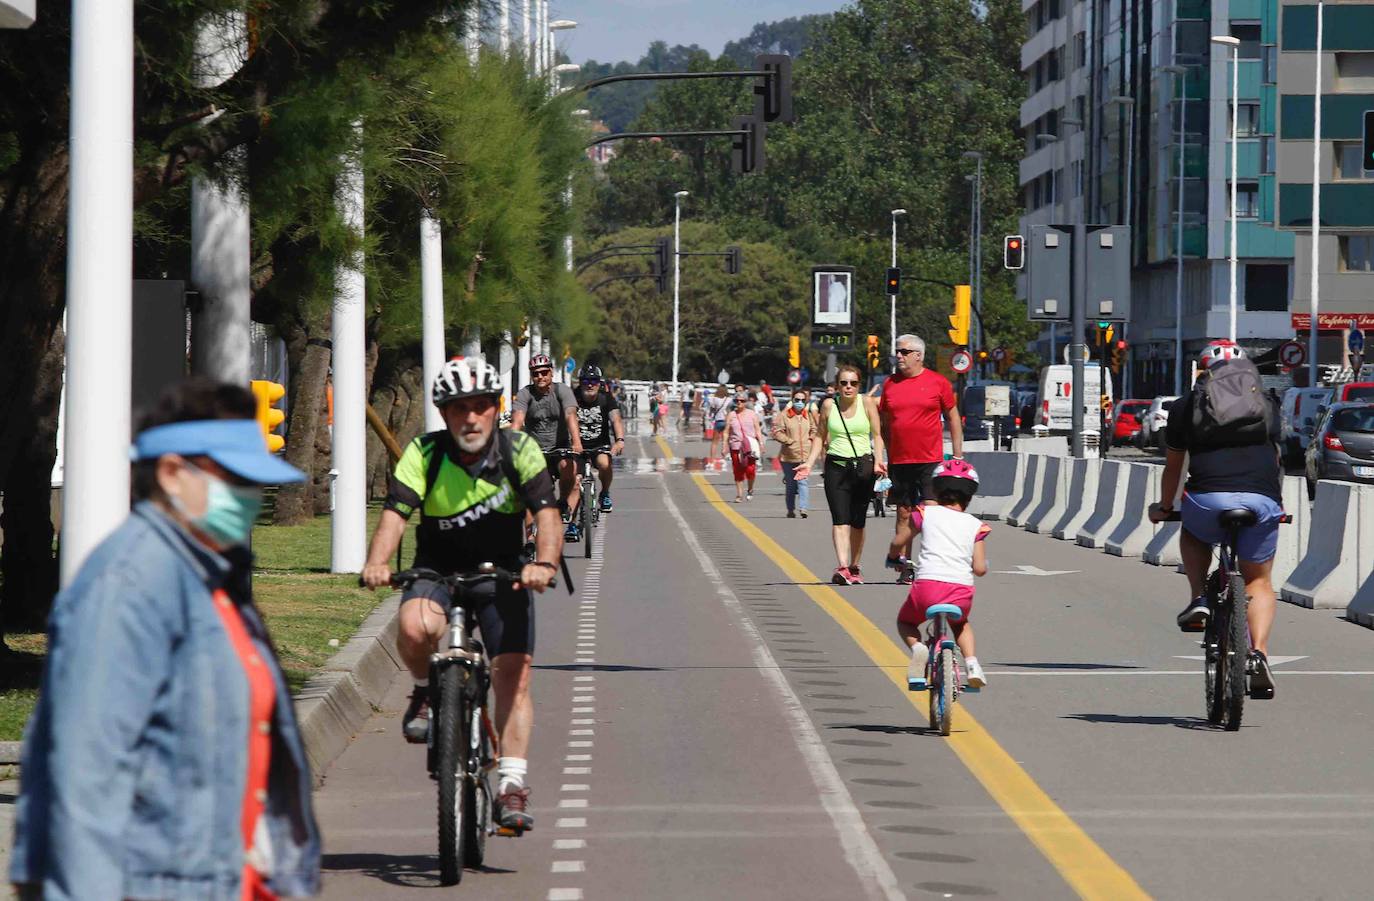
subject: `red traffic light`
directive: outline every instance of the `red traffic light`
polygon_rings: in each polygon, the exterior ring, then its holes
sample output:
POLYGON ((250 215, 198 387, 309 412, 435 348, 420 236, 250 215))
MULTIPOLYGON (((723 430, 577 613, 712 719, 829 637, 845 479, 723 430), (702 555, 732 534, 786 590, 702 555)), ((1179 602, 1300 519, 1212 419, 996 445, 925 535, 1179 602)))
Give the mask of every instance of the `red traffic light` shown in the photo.
POLYGON ((1013 250, 1017 250, 1021 247, 1021 242, 1013 237, 1008 243, 1009 248, 1013 250))
POLYGON ((1116 349, 1123 351, 1127 349, 1128 344, 1126 340, 1121 339, 1116 342, 1116 349))
POLYGON ((1024 240, 1022 235, 1007 235, 1004 239, 1004 268, 1011 270, 1022 270, 1025 265, 1025 259, 1024 240))

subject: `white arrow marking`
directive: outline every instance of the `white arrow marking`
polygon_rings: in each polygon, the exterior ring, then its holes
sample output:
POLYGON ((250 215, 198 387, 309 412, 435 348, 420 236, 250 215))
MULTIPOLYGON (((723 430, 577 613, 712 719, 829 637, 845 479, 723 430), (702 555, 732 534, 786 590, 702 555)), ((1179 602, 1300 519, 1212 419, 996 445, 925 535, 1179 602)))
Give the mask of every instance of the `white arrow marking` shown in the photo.
POLYGON ((995 571, 1000 574, 1007 574, 1033 576, 1053 576, 1077 573, 1081 571, 1067 571, 1045 570, 1032 565, 1018 564, 1016 570, 1008 571, 995 571))
MULTIPOLYGON (((1271 656, 1268 658, 1270 665, 1278 665, 1298 661, 1304 659, 1308 659, 1307 655, 1299 656, 1271 656)), ((1174 659, 1180 659, 1194 661, 1203 661, 1205 658, 1201 655, 1174 655, 1174 659)))

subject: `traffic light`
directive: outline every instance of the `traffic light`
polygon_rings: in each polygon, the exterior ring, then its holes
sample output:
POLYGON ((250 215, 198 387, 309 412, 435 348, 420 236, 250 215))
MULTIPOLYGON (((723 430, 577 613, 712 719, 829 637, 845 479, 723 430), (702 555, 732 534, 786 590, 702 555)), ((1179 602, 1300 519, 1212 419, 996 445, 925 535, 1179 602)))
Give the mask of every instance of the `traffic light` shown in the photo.
POLYGON ((1362 168, 1367 171, 1374 170, 1374 110, 1366 110, 1363 115, 1363 145, 1362 168))
POLYGON ((969 339, 969 335, 971 315, 971 287, 967 285, 956 285, 954 289, 954 312, 949 316, 950 328, 948 332, 951 343, 957 347, 967 346, 969 339))
POLYGON ((742 253, 741 248, 737 245, 732 245, 727 248, 726 263, 726 270, 729 275, 737 275, 741 272, 742 258, 742 253))
POLYGON ((668 290, 671 270, 672 246, 672 240, 667 237, 661 237, 655 240, 655 250, 654 255, 651 259, 651 271, 655 282, 657 293, 661 295, 666 294, 668 290))
POLYGON ((986 350, 979 350, 977 354, 977 359, 980 364, 986 363, 989 358, 989 352, 986 350))
POLYGON ((1117 341, 1113 350, 1112 361, 1112 366, 1113 370, 1119 373, 1123 367, 1127 353, 1128 348, 1128 344, 1126 340, 1122 339, 1117 341))
POLYGON ((788 342, 788 358, 789 366, 794 369, 799 368, 801 364, 800 353, 800 343, 799 336, 794 335, 789 337, 788 342))
POLYGON ((732 171, 737 175, 762 173, 765 166, 765 144, 767 124, 755 115, 734 117, 732 128, 743 133, 734 136, 732 146, 732 171))
POLYGON ((1007 270, 1023 270, 1025 263, 1025 248, 1023 235, 1007 235, 1004 240, 1004 265, 1007 270))
POLYGON ((893 267, 887 270, 886 285, 886 292, 888 295, 895 296, 900 294, 901 268, 893 267))
POLYGON ((756 97, 755 112, 760 121, 789 123, 795 121, 792 96, 792 58, 785 54, 760 54, 755 57, 755 69, 767 73, 758 78, 754 87, 756 97))
POLYGON ((268 450, 273 453, 281 451, 285 445, 285 439, 281 436, 272 433, 285 421, 285 412, 274 407, 286 394, 285 388, 281 384, 264 380, 254 380, 249 383, 256 402, 255 418, 262 430, 268 450))
POLYGON ((867 335, 867 357, 870 368, 877 371, 881 364, 881 357, 879 349, 879 339, 877 335, 867 335))
POLYGON ((1105 348, 1109 346, 1113 340, 1114 336, 1114 327, 1110 321, 1097 321, 1097 342, 1100 348, 1105 348))

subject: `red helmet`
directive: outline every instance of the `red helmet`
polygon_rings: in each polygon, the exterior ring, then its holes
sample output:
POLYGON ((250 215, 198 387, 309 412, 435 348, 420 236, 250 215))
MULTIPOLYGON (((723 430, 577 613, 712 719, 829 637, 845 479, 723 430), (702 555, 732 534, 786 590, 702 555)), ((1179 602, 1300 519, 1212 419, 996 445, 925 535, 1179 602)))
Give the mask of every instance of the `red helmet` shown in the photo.
POLYGON ((1202 351, 1199 358, 1199 367, 1204 370, 1217 363, 1235 359, 1241 359, 1246 357, 1244 350, 1234 342, 1226 339, 1219 339, 1211 342, 1202 351))
POLYGON ((530 371, 546 368, 550 369, 554 368, 552 362, 548 356, 543 354, 535 354, 530 359, 528 367, 530 371))
POLYGON ((966 460, 955 458, 944 461, 937 466, 933 474, 933 481, 936 491, 952 490, 968 494, 970 498, 977 491, 979 480, 976 470, 966 460))

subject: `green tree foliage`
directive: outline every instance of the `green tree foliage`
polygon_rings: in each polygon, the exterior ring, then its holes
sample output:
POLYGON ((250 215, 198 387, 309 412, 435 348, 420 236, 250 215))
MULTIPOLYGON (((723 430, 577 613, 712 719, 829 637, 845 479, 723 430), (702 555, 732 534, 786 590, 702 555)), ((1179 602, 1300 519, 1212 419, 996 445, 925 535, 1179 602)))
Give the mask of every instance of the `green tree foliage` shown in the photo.
MULTIPOLYGON (((596 89, 586 96, 585 105, 595 119, 602 121, 614 132, 624 131, 639 115, 648 101, 656 92, 661 82, 646 81, 622 83, 596 89)), ((664 41, 654 41, 637 63, 625 61, 614 63, 588 60, 582 64, 578 79, 578 84, 612 75, 684 71, 693 57, 709 54, 698 46, 669 45, 664 41)))
POLYGON ((723 57, 733 60, 735 64, 744 67, 751 66, 757 54, 785 54, 796 58, 810 47, 818 28, 831 17, 827 14, 793 17, 773 22, 756 24, 748 36, 740 40, 727 42, 722 52, 723 57))

